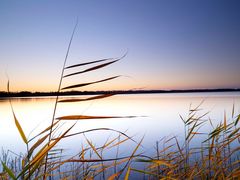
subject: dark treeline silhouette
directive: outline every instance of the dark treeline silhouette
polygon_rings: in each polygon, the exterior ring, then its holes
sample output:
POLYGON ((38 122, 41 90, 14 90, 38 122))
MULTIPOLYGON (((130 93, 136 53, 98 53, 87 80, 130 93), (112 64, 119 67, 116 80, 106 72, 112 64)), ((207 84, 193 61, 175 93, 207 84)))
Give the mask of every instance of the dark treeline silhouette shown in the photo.
POLYGON ((59 92, 61 93, 55 92, 31 92, 27 91, 15 92, 11 92, 9 93, 4 91, 0 91, 0 97, 24 97, 43 96, 58 96, 56 95, 64 96, 73 95, 71 96, 78 95, 88 95, 107 94, 141 94, 160 93, 190 93, 209 92, 233 92, 240 91, 240 89, 191 89, 187 90, 127 90, 107 91, 73 91, 59 92))

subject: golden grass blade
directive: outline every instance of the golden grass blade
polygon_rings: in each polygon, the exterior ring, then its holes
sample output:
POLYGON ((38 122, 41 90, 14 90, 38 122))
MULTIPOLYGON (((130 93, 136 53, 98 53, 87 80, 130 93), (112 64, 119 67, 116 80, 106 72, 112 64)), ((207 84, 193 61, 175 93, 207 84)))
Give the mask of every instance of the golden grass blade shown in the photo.
POLYGON ((99 95, 87 98, 80 98, 82 99, 76 98, 61 100, 57 101, 61 103, 70 102, 75 102, 86 101, 100 99, 109 97, 114 95, 116 94, 102 94, 104 95, 99 95))
POLYGON ((30 143, 33 139, 34 139, 43 134, 51 129, 51 127, 54 127, 57 123, 58 125, 59 121, 55 121, 57 122, 54 122, 52 126, 51 125, 38 134, 29 140, 30 143))
POLYGON ((64 68, 67 69, 68 69, 76 67, 83 66, 96 63, 110 60, 113 60, 115 58, 105 58, 107 59, 102 59, 88 62, 84 63, 77 64, 66 67, 64 68))
POLYGON ((214 144, 215 136, 213 136, 211 145, 210 145, 209 149, 209 153, 208 158, 209 156, 209 161, 211 161, 212 154, 213 152, 214 144))
POLYGON ((225 132, 227 128, 227 122, 226 111, 224 111, 224 128, 225 132))
POLYGON ((119 145, 130 139, 128 136, 127 138, 123 139, 123 140, 116 143, 109 147, 107 148, 109 149, 119 145))
POLYGON ((53 127, 60 121, 56 121, 56 123, 55 121, 51 127, 51 125, 41 132, 38 134, 40 135, 50 130, 52 126, 53 127))
POLYGON ((127 170, 126 174, 124 178, 124 180, 128 180, 129 179, 130 171, 131 170, 130 165, 127 170))
POLYGON ((83 145, 82 146, 82 150, 80 156, 80 157, 83 161, 85 158, 85 151, 86 151, 83 145))
POLYGON ((54 164, 59 164, 55 166, 54 167, 49 169, 49 170, 47 171, 52 172, 60 167, 65 163, 61 161, 59 162, 55 163, 57 162, 50 163, 53 165, 54 164))
POLYGON ((98 152, 97 151, 95 147, 88 139, 84 134, 84 136, 87 142, 96 154, 101 160, 102 158, 98 152))
POLYGON ((79 115, 71 115, 67 116, 62 116, 55 119, 60 120, 80 120, 95 119, 104 119, 119 118, 133 118, 136 116, 95 116, 79 115))
POLYGON ((15 122, 15 124, 23 140, 25 144, 28 144, 28 142, 24 132, 20 124, 15 115, 14 111, 12 111, 13 113, 14 118, 15 122))
POLYGON ((206 133, 196 132, 191 132, 191 134, 195 135, 199 134, 197 135, 202 135, 206 133))
POLYGON ((8 168, 6 164, 2 161, 1 162, 4 169, 13 180, 17 180, 17 179, 11 169, 8 168))
POLYGON ((143 136, 142 138, 135 148, 128 160, 124 167, 123 167, 121 171, 122 171, 120 175, 119 175, 120 177, 122 173, 126 168, 126 166, 127 168, 130 162, 135 156, 136 151, 137 151, 141 144, 144 138, 143 136))
MULTIPOLYGON (((111 163, 113 164, 107 165, 106 164, 105 169, 108 169, 115 166, 115 165, 119 165, 127 161, 129 159, 127 158, 120 161, 114 162, 111 163)), ((102 166, 102 164, 99 164, 91 166, 91 168, 95 168, 95 169, 102 166)), ((101 172, 103 170, 101 169, 97 172, 101 172)))
POLYGON ((103 145, 102 149, 103 147, 103 149, 107 147, 118 139, 119 139, 120 135, 119 136, 109 141, 105 141, 107 142, 103 145))
POLYGON ((48 133, 47 135, 46 135, 38 140, 30 149, 29 151, 31 155, 33 151, 40 145, 44 142, 49 135, 48 133))
POLYGON ((173 165, 169 163, 165 160, 152 159, 148 160, 142 159, 138 159, 135 161, 140 162, 149 163, 153 163, 157 165, 163 165, 169 167, 173 167, 173 165))
POLYGON ((75 88, 77 88, 90 85, 93 84, 94 84, 107 81, 120 77, 121 76, 114 76, 109 78, 108 78, 97 81, 86 83, 78 84, 65 87, 60 90, 63 90, 75 88))
POLYGON ((28 175, 28 179, 30 179, 31 175, 35 173, 37 169, 41 166, 44 160, 44 157, 43 157, 38 161, 39 162, 35 164, 31 169, 29 174, 28 175))
MULTIPOLYGON (((10 104, 11 108, 14 118, 15 124, 22 138, 26 145, 27 143, 28 145, 28 142, 23 130, 18 120, 17 119, 15 114, 13 108, 11 101, 11 99, 9 99, 10 104)), ((9 94, 10 92, 10 83, 8 79, 7 86, 7 90, 9 94)))
POLYGON ((115 180, 115 178, 119 177, 120 174, 121 176, 122 171, 120 171, 116 173, 111 175, 112 176, 108 177, 108 180, 115 180))
POLYGON ((229 178, 231 179, 233 177, 233 178, 237 178, 238 179, 240 177, 240 170, 239 169, 236 169, 236 171, 234 171, 229 178), (231 177, 231 178, 230 177, 231 177))
POLYGON ((36 163, 50 151, 63 137, 75 126, 75 124, 73 125, 69 128, 59 137, 54 140, 55 141, 50 144, 38 154, 35 156, 31 162, 31 166, 32 165, 36 163))
POLYGON ((118 60, 120 59, 116 60, 102 64, 89 68, 85 70, 73 73, 68 74, 62 77, 65 78, 71 76, 80 74, 85 73, 87 72, 96 70, 104 67, 114 63, 118 61, 120 61, 118 60))
POLYGON ((232 119, 234 117, 235 111, 235 104, 233 104, 232 111, 232 119))
MULTIPOLYGON (((30 175, 32 171, 34 173, 33 169, 37 169, 41 163, 41 160, 44 159, 44 156, 42 159, 41 158, 37 164, 36 162, 34 166, 34 164, 30 164, 30 163, 25 166, 19 174, 18 173, 17 179, 20 177, 24 176, 25 173, 28 172, 29 168, 31 168, 30 175)), ((36 157, 46 148, 48 144, 45 144, 38 152, 35 156, 36 157)), ((28 175, 29 177, 29 172, 28 175)))

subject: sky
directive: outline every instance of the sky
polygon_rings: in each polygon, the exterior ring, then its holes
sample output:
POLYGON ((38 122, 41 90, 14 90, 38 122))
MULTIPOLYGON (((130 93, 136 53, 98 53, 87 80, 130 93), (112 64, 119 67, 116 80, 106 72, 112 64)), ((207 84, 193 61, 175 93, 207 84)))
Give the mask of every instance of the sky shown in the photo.
POLYGON ((74 36, 67 63, 69 65, 106 58, 117 58, 122 56, 127 52, 127 56, 120 61, 109 66, 90 73, 64 79, 63 86, 94 81, 117 75, 122 75, 117 79, 78 89, 76 90, 114 90, 153 89, 192 89, 215 88, 240 88, 240 1, 236 0, 126 0, 117 1, 111 0, 43 0, 39 1, 17 0, 0 0, 0 91, 6 91, 8 78, 10 79, 10 91, 56 91, 58 86, 64 59, 72 31, 78 17, 78 25, 74 36))

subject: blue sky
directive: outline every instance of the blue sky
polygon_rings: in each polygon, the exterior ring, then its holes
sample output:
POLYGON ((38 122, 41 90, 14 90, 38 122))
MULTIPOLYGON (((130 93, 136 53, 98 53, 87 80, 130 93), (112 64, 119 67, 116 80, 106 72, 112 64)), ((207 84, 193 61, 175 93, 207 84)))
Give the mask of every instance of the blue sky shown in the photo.
POLYGON ((9 76, 12 90, 17 91, 27 90, 32 91, 56 91, 61 70, 69 39, 77 17, 79 21, 78 27, 73 41, 67 65, 109 57, 121 57, 128 49, 128 55, 121 61, 111 66, 90 74, 69 79, 65 84, 84 82, 101 79, 114 75, 123 75, 120 79, 87 88, 87 90, 114 89, 133 89, 137 88, 150 89, 183 89, 206 88, 240 88, 240 20, 240 2, 236 0, 201 0, 196 1, 162 0, 128 0, 114 1, 82 0, 24 1, 0 0, 0 7, 0 90, 6 90, 7 79, 6 72, 9 76))

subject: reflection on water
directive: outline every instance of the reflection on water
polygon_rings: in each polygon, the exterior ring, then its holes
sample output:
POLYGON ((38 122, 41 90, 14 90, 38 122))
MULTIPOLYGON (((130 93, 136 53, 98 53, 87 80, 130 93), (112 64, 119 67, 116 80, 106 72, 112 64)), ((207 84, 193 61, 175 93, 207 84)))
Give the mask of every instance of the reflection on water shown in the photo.
MULTIPOLYGON (((210 117, 215 124, 223 120, 224 111, 228 112, 226 117, 230 117, 233 104, 235 104, 235 112, 240 113, 240 92, 228 93, 193 93, 171 94, 150 94, 128 95, 119 95, 99 100, 85 102, 71 103, 63 103, 58 106, 56 117, 66 115, 97 115, 130 116, 128 115, 138 116, 137 118, 125 119, 113 119, 89 120, 79 121, 72 131, 77 132, 89 129, 98 128, 110 128, 125 132, 130 136, 133 136, 137 141, 144 135, 143 149, 148 152, 154 146, 156 141, 161 139, 166 136, 171 135, 175 135, 181 139, 184 137, 184 127, 179 115, 187 117, 190 105, 197 106, 203 99, 204 102, 201 107, 203 113, 210 111, 206 118, 210 117)), ((51 121, 55 99, 51 97, 39 97, 35 98, 13 98, 12 101, 15 112, 27 136, 32 137, 49 125, 51 121)), ((10 149, 15 152, 25 151, 25 147, 19 135, 14 123, 9 102, 5 99, 0 99, 0 146, 5 149, 10 149)), ((105 142, 109 136, 116 137, 115 132, 108 132, 99 131, 87 134, 88 138, 92 140, 96 144, 105 142)), ((70 150, 78 150, 84 142, 82 136, 77 137, 79 138, 70 139, 59 145, 64 148, 70 150)), ((69 122, 62 125, 60 131, 69 127, 69 122)), ((210 127, 203 127, 203 131, 208 131, 210 127)), ((122 147, 131 147, 132 145, 126 144, 122 147)))

